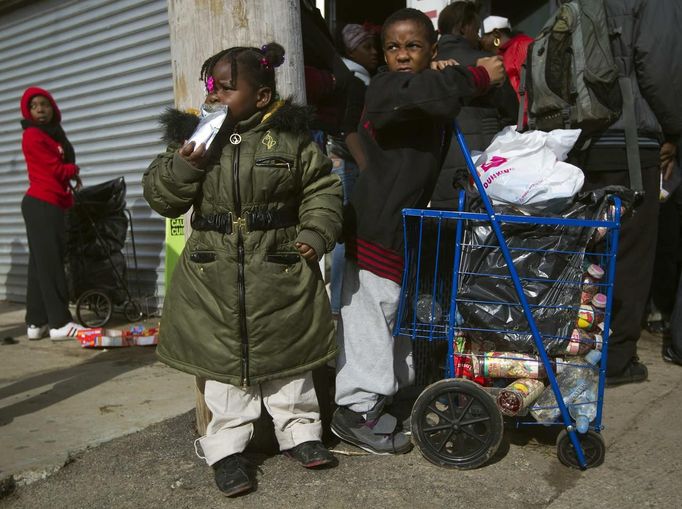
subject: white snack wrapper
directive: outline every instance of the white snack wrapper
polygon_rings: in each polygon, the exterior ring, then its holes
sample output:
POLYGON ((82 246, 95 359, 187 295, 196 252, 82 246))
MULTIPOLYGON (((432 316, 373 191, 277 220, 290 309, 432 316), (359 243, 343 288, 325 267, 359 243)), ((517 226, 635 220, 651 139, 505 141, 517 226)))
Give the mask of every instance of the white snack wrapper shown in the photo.
POLYGON ((216 107, 210 107, 207 105, 202 105, 201 113, 202 111, 201 119, 194 132, 187 142, 195 141, 195 148, 204 142, 206 149, 208 149, 226 118, 227 117, 228 109, 226 105, 220 105, 216 107))

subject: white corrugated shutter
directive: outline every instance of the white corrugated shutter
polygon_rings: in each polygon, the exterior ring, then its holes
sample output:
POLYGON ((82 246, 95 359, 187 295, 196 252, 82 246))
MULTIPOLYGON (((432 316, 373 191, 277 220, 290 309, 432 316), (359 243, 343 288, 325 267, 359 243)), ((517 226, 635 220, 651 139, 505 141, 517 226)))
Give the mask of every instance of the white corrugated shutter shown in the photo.
POLYGON ((148 207, 142 196, 141 176, 153 157, 164 148, 159 139, 158 114, 173 101, 169 31, 166 0, 87 0, 78 2, 48 1, 39 2, 0 17, 0 299, 24 301, 27 265, 27 247, 20 203, 27 186, 27 178, 22 154, 19 100, 26 86, 35 85, 50 90, 62 111, 62 124, 75 149, 84 184, 88 186, 124 175, 127 183, 127 204, 133 215, 140 278, 145 282, 145 294, 156 292, 158 297, 163 297, 164 221, 148 207))

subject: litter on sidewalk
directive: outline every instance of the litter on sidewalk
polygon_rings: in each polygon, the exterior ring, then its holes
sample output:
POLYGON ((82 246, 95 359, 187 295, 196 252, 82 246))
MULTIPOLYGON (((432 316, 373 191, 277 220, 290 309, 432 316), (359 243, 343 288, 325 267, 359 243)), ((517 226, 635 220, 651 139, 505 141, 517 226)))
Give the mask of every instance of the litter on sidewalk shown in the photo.
POLYGON ((134 325, 127 329, 91 328, 82 329, 77 334, 77 339, 83 348, 104 348, 138 346, 153 346, 158 344, 158 327, 145 327, 141 325, 134 325))

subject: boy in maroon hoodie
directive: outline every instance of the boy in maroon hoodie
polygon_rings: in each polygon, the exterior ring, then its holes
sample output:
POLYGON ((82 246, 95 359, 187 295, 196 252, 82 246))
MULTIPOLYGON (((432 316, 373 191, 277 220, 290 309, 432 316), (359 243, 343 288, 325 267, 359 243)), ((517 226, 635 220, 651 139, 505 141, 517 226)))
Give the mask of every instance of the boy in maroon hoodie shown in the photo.
POLYGON ((69 183, 72 179, 80 186, 79 169, 75 162, 75 153, 60 124, 61 114, 56 103, 48 91, 35 87, 28 87, 21 98, 22 125, 23 129, 22 147, 27 166, 29 186, 21 206, 26 227, 29 251, 26 322, 28 339, 37 340, 49 335, 54 340, 73 338, 81 327, 74 323, 68 307, 68 293, 64 268, 65 229, 64 218, 65 210, 74 204, 69 183))

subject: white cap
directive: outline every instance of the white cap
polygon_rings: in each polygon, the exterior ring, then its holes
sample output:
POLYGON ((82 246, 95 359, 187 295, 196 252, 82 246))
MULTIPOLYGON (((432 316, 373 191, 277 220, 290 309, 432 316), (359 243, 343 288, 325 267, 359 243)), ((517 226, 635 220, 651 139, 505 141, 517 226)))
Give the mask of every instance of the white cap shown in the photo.
POLYGON ((511 30, 511 26, 509 20, 506 18, 498 16, 487 16, 483 21, 483 34, 487 34, 491 32, 496 29, 506 29, 511 30))

